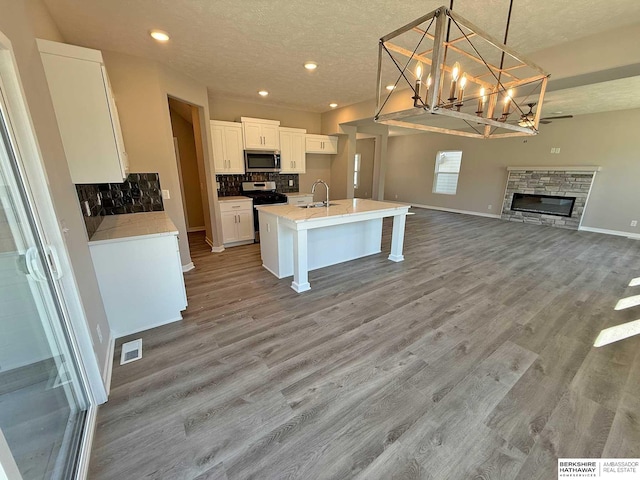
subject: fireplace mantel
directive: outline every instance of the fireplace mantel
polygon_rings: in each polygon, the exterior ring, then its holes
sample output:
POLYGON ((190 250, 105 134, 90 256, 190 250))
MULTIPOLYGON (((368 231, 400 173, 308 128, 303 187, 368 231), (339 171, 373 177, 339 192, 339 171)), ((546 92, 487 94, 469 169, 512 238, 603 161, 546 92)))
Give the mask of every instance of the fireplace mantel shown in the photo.
POLYGON ((594 172, 601 171, 602 166, 559 166, 553 165, 555 166, 507 166, 507 171, 581 171, 594 172))

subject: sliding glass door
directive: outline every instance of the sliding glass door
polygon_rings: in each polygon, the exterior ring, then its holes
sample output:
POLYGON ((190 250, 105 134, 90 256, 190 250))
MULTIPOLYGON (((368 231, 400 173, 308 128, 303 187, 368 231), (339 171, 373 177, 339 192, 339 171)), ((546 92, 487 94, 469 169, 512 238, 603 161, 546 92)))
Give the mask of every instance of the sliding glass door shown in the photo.
POLYGON ((7 110, 2 85, 0 81, 0 428, 23 479, 73 478, 89 404, 87 391, 81 379, 78 360, 71 345, 70 328, 65 321, 61 300, 54 285, 61 273, 55 250, 45 243, 38 221, 37 207, 32 200, 7 110))

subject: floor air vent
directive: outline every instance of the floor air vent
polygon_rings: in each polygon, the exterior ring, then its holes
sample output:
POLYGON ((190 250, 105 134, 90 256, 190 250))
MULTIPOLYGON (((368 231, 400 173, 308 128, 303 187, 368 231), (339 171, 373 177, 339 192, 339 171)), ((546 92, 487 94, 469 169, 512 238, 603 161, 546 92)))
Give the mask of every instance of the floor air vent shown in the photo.
POLYGON ((120 364, 122 365, 128 363, 138 360, 142 358, 142 339, 136 339, 136 340, 125 343, 122 346, 121 360, 120 364))

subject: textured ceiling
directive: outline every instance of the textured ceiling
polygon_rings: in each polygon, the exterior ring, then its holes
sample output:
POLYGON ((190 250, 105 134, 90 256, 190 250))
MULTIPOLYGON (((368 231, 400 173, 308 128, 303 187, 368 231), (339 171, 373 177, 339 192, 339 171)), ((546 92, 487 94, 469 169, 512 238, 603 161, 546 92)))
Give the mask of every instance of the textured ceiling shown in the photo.
MULTIPOLYGON (((153 59, 185 73, 207 85, 210 94, 319 112, 327 111, 330 101, 342 106, 374 98, 377 61, 377 42, 380 37, 443 4, 443 0, 407 0, 403 1, 375 0, 116 0, 44 0, 67 42, 99 49, 116 51, 153 59), (152 28, 167 30, 172 40, 163 46, 147 36, 152 28), (311 59, 320 65, 315 72, 307 72, 302 65, 311 59), (263 100, 255 93, 262 88, 271 94, 263 100)), ((640 2, 636 0, 519 0, 514 3, 508 45, 525 54, 591 35, 640 22, 640 2)), ((454 10, 492 35, 503 38, 509 0, 456 0, 454 10)))

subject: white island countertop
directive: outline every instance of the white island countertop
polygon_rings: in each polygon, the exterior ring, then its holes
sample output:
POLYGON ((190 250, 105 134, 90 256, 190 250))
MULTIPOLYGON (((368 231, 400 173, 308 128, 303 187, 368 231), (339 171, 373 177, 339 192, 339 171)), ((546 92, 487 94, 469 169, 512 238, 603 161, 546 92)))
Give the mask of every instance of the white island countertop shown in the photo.
POLYGON ((94 245, 131 239, 131 237, 142 237, 176 235, 178 234, 178 230, 164 210, 159 212, 145 212, 129 214, 109 215, 105 216, 102 222, 94 234, 89 241, 89 245, 94 245))
POLYGON ((391 247, 388 259, 395 262, 403 261, 404 257, 402 253, 406 215, 411 206, 407 204, 377 201, 366 199, 343 199, 331 201, 329 206, 309 208, 293 205, 270 205, 258 206, 261 256, 264 267, 279 279, 293 275, 292 288, 299 293, 311 289, 308 277, 309 271, 371 255, 381 253, 383 218, 392 216, 393 220, 391 247))
POLYGON ((255 207, 261 212, 277 216, 295 223, 321 221, 329 219, 337 219, 341 217, 350 217, 367 214, 375 212, 401 210, 405 210, 411 206, 408 204, 396 203, 354 198, 350 199, 330 200, 330 207, 320 207, 308 208, 292 205, 283 205, 273 206, 267 205, 255 207))

